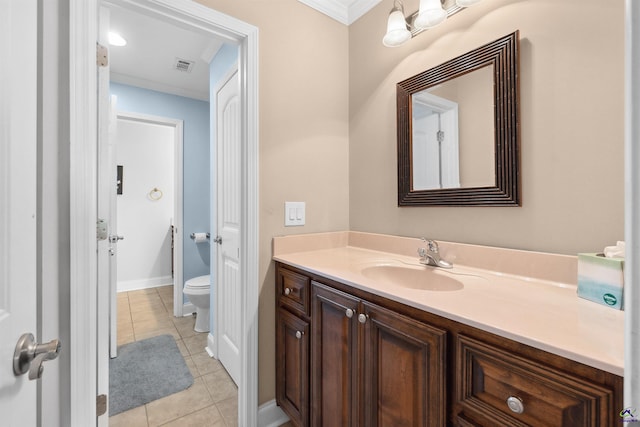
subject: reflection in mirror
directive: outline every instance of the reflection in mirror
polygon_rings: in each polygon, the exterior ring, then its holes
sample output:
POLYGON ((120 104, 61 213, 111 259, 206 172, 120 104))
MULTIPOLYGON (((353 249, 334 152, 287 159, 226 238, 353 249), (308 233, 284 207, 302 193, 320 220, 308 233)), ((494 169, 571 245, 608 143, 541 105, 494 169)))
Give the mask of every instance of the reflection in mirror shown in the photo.
POLYGON ((517 31, 407 79, 397 84, 398 180, 398 206, 520 206, 519 108, 518 31, 517 31))
POLYGON ((431 88, 415 93, 411 96, 412 102, 412 179, 414 190, 425 190, 442 188, 479 187, 493 186, 495 182, 495 154, 493 132, 494 115, 493 90, 493 66, 486 66, 431 88))

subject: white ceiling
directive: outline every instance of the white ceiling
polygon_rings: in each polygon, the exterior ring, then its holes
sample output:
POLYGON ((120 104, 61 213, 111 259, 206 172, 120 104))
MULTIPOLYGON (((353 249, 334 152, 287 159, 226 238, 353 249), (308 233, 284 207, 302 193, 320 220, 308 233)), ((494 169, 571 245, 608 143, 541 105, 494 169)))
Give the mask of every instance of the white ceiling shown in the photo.
POLYGON ((109 46, 109 58, 112 81, 197 99, 209 101, 209 62, 222 45, 221 41, 207 36, 180 28, 171 24, 123 9, 113 8, 110 14, 110 29, 117 32, 127 40, 127 45, 123 47, 109 46), (196 62, 189 73, 177 70, 175 66, 177 58, 196 62))
MULTIPOLYGON (((110 30, 117 32, 128 41, 125 47, 109 46, 109 59, 112 81, 192 98, 209 101, 209 63, 222 45, 222 41, 214 39, 209 36, 181 28, 166 22, 157 20, 135 12, 114 7, 110 11, 110 30), (188 73, 175 69, 176 59, 195 61, 192 71, 188 73)), ((350 25, 380 2, 382 0, 298 0, 303 3, 346 25, 350 25)))
POLYGON ((354 22, 383 0, 298 0, 301 2, 321 12, 346 25, 349 25, 354 22))

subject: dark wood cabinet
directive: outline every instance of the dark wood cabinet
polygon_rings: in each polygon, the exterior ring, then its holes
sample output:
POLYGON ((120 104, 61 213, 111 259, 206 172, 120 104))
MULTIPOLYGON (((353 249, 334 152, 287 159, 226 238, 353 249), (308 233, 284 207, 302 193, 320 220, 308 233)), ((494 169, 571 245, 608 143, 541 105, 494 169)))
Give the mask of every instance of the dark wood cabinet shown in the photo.
POLYGON ((360 395, 357 382, 361 354, 359 342, 357 315, 359 300, 345 293, 327 287, 316 282, 312 282, 311 328, 312 332, 311 343, 312 348, 311 359, 311 426, 360 426, 358 414, 360 395))
POLYGON ((277 272, 276 319, 276 401, 289 416, 294 425, 300 427, 309 425, 310 405, 309 393, 310 331, 309 319, 310 287, 310 281, 307 276, 285 269, 279 268, 277 272))
POLYGON ((622 377, 417 309, 333 280, 277 263, 276 354, 276 401, 297 426, 330 427, 458 426, 463 427, 562 427, 617 426, 620 422, 619 413, 622 408, 622 377))
POLYGON ((514 427, 534 426, 545 427, 575 426, 588 427, 615 425, 615 415, 620 411, 614 404, 614 393, 612 389, 588 380, 577 377, 541 364, 533 359, 518 356, 461 334, 458 338, 457 388, 458 400, 463 408, 464 420, 475 419, 476 425, 514 427))
POLYGON ((446 332, 314 281, 312 285, 312 297, 311 318, 312 328, 311 385, 312 426, 387 426, 428 427, 445 425, 445 358, 446 332))
POLYGON ((445 381, 446 361, 446 332, 442 330, 364 301, 362 305, 366 320, 364 324, 364 368, 362 375, 364 390, 364 422, 358 425, 375 426, 440 427, 446 425, 446 385, 445 381))
POLYGON ((282 407, 299 426, 307 425, 309 417, 309 334, 309 323, 297 317, 283 309, 279 307, 277 330, 277 357, 278 363, 276 364, 277 400, 282 407))

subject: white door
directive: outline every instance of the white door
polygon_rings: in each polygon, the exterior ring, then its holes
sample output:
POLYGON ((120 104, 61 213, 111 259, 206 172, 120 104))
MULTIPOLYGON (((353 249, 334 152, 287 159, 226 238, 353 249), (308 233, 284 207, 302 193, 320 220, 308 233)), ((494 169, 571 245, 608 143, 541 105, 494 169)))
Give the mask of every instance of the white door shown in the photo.
POLYGON ((230 374, 236 384, 239 384, 240 374, 241 312, 240 306, 241 298, 241 261, 240 257, 241 189, 241 123, 238 74, 237 69, 216 93, 217 147, 217 233, 221 241, 217 253, 217 279, 215 284, 217 313, 215 326, 219 360, 230 374))
POLYGON ((30 381, 27 375, 15 376, 13 369, 14 350, 19 337, 24 333, 33 333, 38 339, 37 329, 37 248, 36 244, 37 172, 37 35, 37 0, 0 0, 0 97, 0 416, 2 425, 10 427, 36 427, 38 407, 36 395, 38 380, 30 381))

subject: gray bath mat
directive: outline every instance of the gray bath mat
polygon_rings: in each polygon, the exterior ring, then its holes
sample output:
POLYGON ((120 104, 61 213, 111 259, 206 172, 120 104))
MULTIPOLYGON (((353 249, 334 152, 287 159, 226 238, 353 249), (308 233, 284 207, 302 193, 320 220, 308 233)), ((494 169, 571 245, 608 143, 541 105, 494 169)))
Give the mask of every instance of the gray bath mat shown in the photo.
POLYGON ((114 415, 188 388, 193 384, 193 378, 178 348, 174 339, 171 335, 163 335, 123 345, 118 348, 118 356, 110 361, 109 373, 110 377, 109 404, 110 408, 109 415, 114 415))

